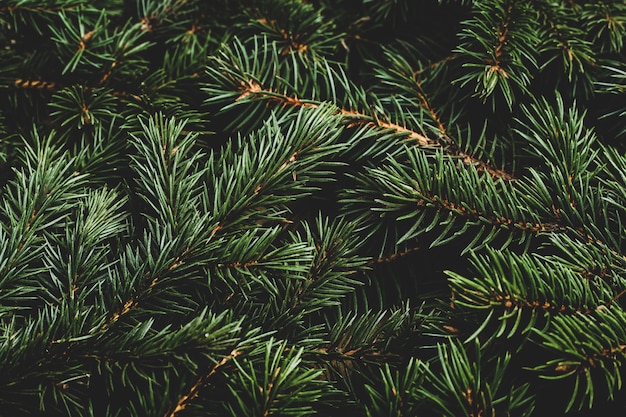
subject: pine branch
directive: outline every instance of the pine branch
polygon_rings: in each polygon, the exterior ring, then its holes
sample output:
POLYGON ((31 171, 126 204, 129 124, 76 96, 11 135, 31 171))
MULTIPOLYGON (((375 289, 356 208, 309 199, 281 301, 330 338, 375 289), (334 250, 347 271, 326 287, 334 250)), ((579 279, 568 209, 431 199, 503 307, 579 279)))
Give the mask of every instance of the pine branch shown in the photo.
POLYGON ((179 399, 173 410, 169 411, 164 415, 167 417, 174 417, 181 412, 183 412, 189 403, 198 397, 200 390, 207 386, 212 376, 221 371, 223 367, 229 366, 232 360, 241 355, 243 351, 235 349, 229 354, 225 356, 208 370, 208 372, 202 374, 186 392, 179 399))
MULTIPOLYGON (((344 124, 348 127, 352 127, 365 125, 390 130, 416 142, 419 146, 427 148, 448 147, 438 139, 433 139, 399 125, 382 120, 378 117, 348 109, 339 109, 338 114, 344 116, 344 124)), ((322 103, 289 96, 265 89, 253 81, 248 81, 248 85, 241 85, 240 94, 234 101, 249 100, 266 100, 282 107, 307 108, 316 108, 322 103)), ((484 170, 495 178, 501 178, 505 180, 514 180, 513 175, 501 169, 495 168, 489 164, 473 157, 462 151, 451 151, 451 155, 457 157, 466 164, 475 166, 479 172, 484 170)), ((424 101, 424 105, 437 121, 436 113, 429 107, 425 97, 421 96, 424 101)), ((441 124, 440 129, 445 133, 445 127, 441 124)))
POLYGON ((376 264, 387 263, 392 263, 421 249, 421 247, 417 246, 416 247, 412 247, 392 254, 388 256, 377 258, 372 259, 368 261, 368 266, 375 266, 376 264))
POLYGON ((553 319, 553 325, 545 332, 533 331, 533 340, 554 353, 555 358, 533 368, 542 378, 558 380, 566 378, 575 378, 575 383, 566 410, 576 409, 581 410, 584 406, 590 407, 594 404, 596 387, 600 384, 592 378, 593 373, 603 377, 610 399, 621 387, 620 368, 626 354, 626 336, 624 332, 624 311, 613 307, 599 310, 587 315, 579 313, 569 316, 558 316, 553 319))
POLYGON ((13 84, 14 87, 18 89, 25 89, 27 90, 31 89, 48 90, 56 91, 62 88, 60 85, 53 81, 30 80, 16 79, 13 84))
POLYGON ((539 41, 532 28, 534 17, 526 5, 508 1, 486 1, 477 6, 477 13, 472 19, 465 22, 465 28, 462 34, 463 43, 455 51, 470 59, 463 65, 468 68, 465 74, 454 81, 463 86, 475 83, 474 92, 484 101, 491 97, 492 106, 495 106, 495 92, 498 90, 511 110, 515 102, 515 92, 510 83, 523 93, 528 93, 532 71, 537 67, 535 49, 539 41))
MULTIPOLYGON (((324 95, 338 106, 347 126, 369 125, 380 128, 392 130, 405 137, 415 140, 421 146, 427 149, 442 147, 448 152, 479 168, 504 179, 513 179, 512 175, 493 167, 489 164, 466 153, 454 146, 449 146, 448 140, 434 139, 400 125, 387 121, 387 117, 376 112, 368 113, 354 109, 370 107, 364 93, 350 83, 341 68, 332 68, 323 60, 316 66, 313 75, 303 74, 292 69, 281 78, 275 73, 281 69, 281 61, 275 45, 264 39, 261 47, 259 40, 255 38, 253 42, 254 48, 261 57, 252 62, 241 41, 236 39, 231 48, 225 49, 211 59, 217 69, 206 67, 210 80, 204 90, 215 96, 208 103, 223 103, 221 111, 226 112, 235 107, 246 104, 254 109, 245 118, 251 119, 255 113, 264 111, 264 107, 259 107, 263 101, 277 104, 281 107, 315 107, 320 105, 324 95), (319 83, 310 94, 313 98, 304 100, 297 95, 298 85, 307 88, 312 81, 319 83), (342 88, 343 97, 338 96, 337 88, 332 84, 339 84, 342 88), (281 91, 292 91, 292 95, 281 91), (324 92, 324 82, 328 90, 324 92), (295 79, 287 81, 291 76, 295 79), (317 81, 317 77, 321 77, 321 81, 317 81), (350 107, 342 107, 345 103, 350 107)), ((428 108, 434 112, 428 105, 427 99, 423 96, 428 108)))

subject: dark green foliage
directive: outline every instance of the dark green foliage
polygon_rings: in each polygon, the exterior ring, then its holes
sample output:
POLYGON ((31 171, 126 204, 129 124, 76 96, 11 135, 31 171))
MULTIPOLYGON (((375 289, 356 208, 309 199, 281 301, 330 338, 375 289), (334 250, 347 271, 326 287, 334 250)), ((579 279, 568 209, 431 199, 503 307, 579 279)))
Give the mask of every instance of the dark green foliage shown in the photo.
POLYGON ((158 0, 4 0, 0 8, 0 416, 451 416, 576 416, 625 415, 626 308, 626 106, 626 6, 619 1, 407 0, 158 0))

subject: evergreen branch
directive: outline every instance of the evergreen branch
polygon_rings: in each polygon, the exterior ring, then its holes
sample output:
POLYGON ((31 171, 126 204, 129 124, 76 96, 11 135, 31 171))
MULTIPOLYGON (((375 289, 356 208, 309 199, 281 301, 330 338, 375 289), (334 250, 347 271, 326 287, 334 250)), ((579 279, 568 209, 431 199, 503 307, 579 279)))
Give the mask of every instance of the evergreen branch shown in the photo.
POLYGON ((604 244, 592 240, 586 237, 582 236, 575 240, 566 235, 554 235, 549 237, 551 245, 559 251, 559 254, 551 256, 547 259, 552 263, 565 266, 570 269, 577 272, 588 279, 599 278, 613 286, 616 291, 626 284, 622 277, 626 271, 626 258, 620 253, 604 244))
POLYGON ((127 200, 111 190, 103 189, 90 192, 78 205, 66 223, 65 235, 45 237, 46 245, 43 259, 45 267, 50 273, 52 280, 43 282, 41 286, 47 289, 47 297, 53 305, 68 300, 72 304, 80 305, 93 296, 93 289, 106 275, 106 269, 112 267, 116 261, 113 257, 118 254, 115 245, 105 245, 106 240, 113 238, 127 230, 126 213, 120 211, 127 200))
POLYGON ((373 417, 385 415, 395 415, 399 417, 405 416, 418 415, 420 410, 419 404, 422 399, 418 393, 418 391, 424 382, 428 365, 415 358, 410 358, 408 364, 398 369, 394 369, 388 364, 379 369, 381 384, 377 385, 366 383, 365 388, 369 397, 364 406, 367 417, 373 417))
MULTIPOLYGON (((209 276, 215 276, 230 288, 238 288, 241 281, 226 268, 230 264, 236 271, 246 271, 247 267, 298 271, 309 256, 309 249, 303 243, 293 243, 268 250, 282 230, 277 227, 239 233, 245 219, 258 219, 264 222, 271 222, 282 219, 280 206, 308 193, 307 175, 315 175, 320 165, 319 159, 335 150, 334 139, 341 132, 331 128, 339 123, 332 115, 333 109, 325 106, 314 109, 303 109, 290 122, 284 136, 276 120, 268 122, 265 127, 235 152, 231 144, 224 149, 218 162, 209 155, 208 168, 195 171, 198 154, 190 155, 193 134, 181 137, 183 125, 157 117, 157 121, 142 125, 148 141, 135 141, 141 156, 134 158, 144 198, 158 215, 147 219, 156 228, 152 231, 161 249, 161 257, 136 265, 137 286, 104 325, 103 330, 137 308, 140 300, 149 296, 160 286, 184 276, 177 268, 204 254, 211 257, 195 266, 220 266, 209 276), (228 251, 218 250, 221 243, 227 243, 228 251), (280 141, 281 146, 274 146, 274 141, 280 141), (262 259, 267 250, 268 259, 262 259), (163 243, 165 237, 171 241, 163 243), (270 207, 260 210, 256 207, 270 207), (297 178, 292 174, 297 171, 297 178)), ((270 277, 258 281, 264 295, 274 293, 276 286, 270 277)), ((144 245, 149 254, 150 237, 146 235, 144 245)), ((239 289, 245 294, 245 285, 239 289)), ((256 284, 252 289, 258 291, 256 284)))
POLYGON ((600 51, 604 52, 609 51, 615 53, 621 53, 624 43, 624 39, 626 32, 626 24, 623 13, 626 9, 626 5, 618 3, 606 3, 602 2, 598 4, 585 4, 581 16, 586 22, 585 26, 589 34, 594 34, 593 39, 595 43, 600 45, 600 51))
POLYGON ((432 71, 438 68, 438 67, 456 59, 459 57, 459 53, 453 53, 446 56, 436 61, 432 62, 425 68, 419 68, 413 71, 412 75, 416 80, 423 73, 427 71, 432 71))
MULTIPOLYGON (((434 123, 432 129, 439 135, 444 136, 446 141, 451 141, 447 136, 447 129, 439 113, 432 104, 432 97, 426 93, 423 80, 434 72, 443 68, 447 62, 451 61, 455 58, 454 54, 443 58, 439 61, 426 65, 418 61, 418 70, 414 69, 404 54, 410 56, 417 53, 412 46, 406 46, 408 51, 402 50, 402 55, 395 50, 385 50, 385 57, 389 63, 376 63, 375 75, 382 85, 377 88, 375 97, 381 97, 381 101, 387 105, 385 111, 390 113, 392 117, 405 125, 407 117, 403 113, 410 107, 417 107, 424 110, 426 114, 434 123), (407 103, 406 105, 400 104, 400 100, 407 103), (417 102, 412 98, 417 97, 417 102), (399 94, 397 100, 395 94, 399 94)), ((420 115, 420 125, 422 124, 420 115)))
POLYGON ((258 19, 259 24, 266 28, 268 28, 278 33, 282 40, 288 43, 287 44, 280 54, 286 55, 292 52, 297 52, 302 54, 308 50, 309 46, 305 43, 301 43, 297 37, 293 39, 292 35, 283 29, 278 28, 275 21, 267 22, 269 21, 265 18, 258 19))
MULTIPOLYGON (((328 340, 319 348, 319 352, 323 353, 322 360, 328 360, 328 366, 336 367, 340 370, 348 366, 344 362, 350 362, 356 365, 369 363, 378 356, 387 355, 389 360, 400 359, 399 352, 388 349, 393 343, 395 337, 413 322, 418 321, 421 311, 412 311, 407 301, 404 305, 385 310, 375 311, 369 311, 365 314, 359 314, 356 310, 346 312, 339 317, 328 330, 328 340)), ((420 332, 423 328, 415 330, 414 334, 420 332)), ((417 325, 426 327, 424 322, 417 325)), ((432 314, 429 318, 436 318, 432 314)))
POLYGON ((493 149, 488 151, 487 162, 483 154, 486 145, 485 126, 481 134, 476 138, 472 135, 471 126, 467 128, 468 139, 464 141, 462 130, 457 126, 456 138, 452 138, 449 132, 454 126, 453 121, 460 117, 449 103, 462 99, 458 96, 459 88, 448 90, 448 82, 443 82, 439 79, 444 79, 449 67, 444 64, 459 56, 454 54, 441 61, 426 65, 420 61, 412 65, 409 60, 419 53, 414 47, 408 45, 399 51, 394 49, 385 51, 386 63, 374 63, 376 67, 375 74, 381 85, 376 88, 376 97, 380 99, 386 113, 399 125, 418 127, 422 130, 426 128, 437 134, 440 145, 448 155, 455 155, 465 160, 465 164, 473 164, 481 171, 485 170, 495 177, 500 177, 506 180, 514 180, 513 175, 492 165, 488 160, 493 159, 493 149), (451 125, 447 126, 442 117, 444 112, 451 125), (441 108, 437 109, 431 103, 439 100, 441 108), (416 107, 420 111, 415 114, 416 107), (476 140, 475 146, 470 144, 476 140))
POLYGON ((180 396, 177 403, 171 412, 169 411, 164 415, 167 417, 176 417, 177 414, 185 410, 189 403, 198 397, 200 390, 208 384, 211 377, 219 371, 222 371, 222 367, 228 366, 231 361, 242 354, 243 350, 233 349, 229 355, 223 357, 220 361, 216 363, 205 373, 200 376, 183 395, 180 396))
POLYGON ((418 92, 418 98, 420 102, 422 107, 429 113, 431 117, 436 123, 438 128, 442 135, 446 136, 446 129, 441 119, 435 110, 431 105, 425 94, 418 92))
POLYGON ((505 12, 501 22, 497 29, 498 36, 494 52, 494 56, 491 70, 500 71, 505 78, 509 78, 505 70, 501 66, 501 60, 504 53, 503 51, 505 44, 509 42, 509 29, 511 24, 513 8, 513 3, 512 3, 505 7, 505 12))
MULTIPOLYGON (((172 240, 165 244, 157 259, 152 258, 151 254, 144 254, 148 259, 131 258, 132 265, 136 270, 130 280, 129 284, 134 286, 121 302, 114 300, 121 305, 109 315, 106 321, 99 327, 99 331, 103 332, 109 329, 119 322, 121 318, 138 309, 141 301, 146 299, 156 291, 158 286, 164 286, 170 280, 182 279, 186 277, 185 272, 189 267, 185 264, 194 256, 198 256, 199 249, 192 251, 188 246, 180 249, 181 237, 175 238, 170 233, 167 237, 172 240)), ((221 243, 217 241, 209 242, 200 240, 195 242, 198 247, 203 247, 208 251, 214 250, 221 243)), ((144 236, 144 245, 146 250, 150 248, 150 236, 144 236)), ((126 262, 123 258, 122 263, 126 262)))
POLYGON ((552 35, 557 41, 562 49, 566 52, 568 57, 572 62, 574 54, 570 46, 570 43, 567 35, 559 28, 563 26, 558 23, 558 17, 553 13, 551 9, 546 7, 540 0, 531 0, 530 2, 538 11, 549 27, 552 35))
MULTIPOLYGON (((339 109, 337 114, 344 116, 344 124, 348 127, 352 127, 364 125, 390 130, 416 142, 420 147, 433 148, 445 146, 439 139, 433 139, 400 125, 382 120, 378 117, 352 110, 344 109, 339 109)), ((266 100, 277 104, 283 107, 306 108, 316 108, 322 103, 310 100, 305 100, 266 89, 250 79, 246 84, 241 83, 240 94, 234 101, 249 100, 266 100)), ((514 175, 495 167, 460 150, 456 150, 452 155, 457 157, 466 164, 475 166, 479 172, 484 171, 488 172, 492 177, 507 180, 514 180, 514 175)), ((425 101, 426 108, 434 112, 428 105, 427 101, 425 101)), ((442 132, 445 132, 445 127, 441 125, 442 132)), ((421 95, 422 99, 426 100, 425 96, 421 95)))
POLYGON ((323 178, 329 173, 324 168, 334 166, 332 162, 326 162, 325 157, 345 147, 337 139, 341 131, 334 107, 326 105, 313 108, 305 107, 281 121, 272 116, 258 131, 251 133, 245 143, 240 137, 238 150, 232 142, 224 148, 220 157, 210 156, 210 167, 205 176, 206 186, 202 195, 203 212, 211 212, 219 227, 214 229, 212 233, 224 233, 235 230, 248 219, 254 221, 283 223, 287 221, 284 217, 287 203, 308 195, 314 188, 310 183, 317 178, 323 178), (213 190, 219 191, 215 196, 213 190))
POLYGON ((480 327, 473 333, 472 338, 485 331, 492 318, 499 328, 493 334, 496 338, 506 334, 505 338, 510 338, 519 333, 525 334, 536 326, 541 327, 544 323, 537 324, 539 317, 548 320, 559 315, 584 314, 591 314, 612 304, 616 290, 613 283, 601 277, 588 276, 575 267, 568 268, 553 258, 529 254, 517 255, 508 251, 498 251, 488 248, 485 255, 472 254, 472 263, 479 276, 473 278, 466 278, 454 272, 447 272, 452 293, 452 302, 454 306, 477 311, 489 311, 485 320, 480 320, 480 327))
POLYGON ((555 358, 533 368, 542 378, 558 380, 573 377, 575 381, 566 411, 576 408, 580 410, 585 406, 591 407, 595 399, 595 388, 599 381, 591 376, 595 374, 603 377, 610 399, 621 386, 620 369, 626 357, 626 316, 623 310, 614 306, 609 308, 599 309, 592 314, 561 315, 554 317, 550 327, 543 331, 533 330, 532 340, 552 352, 555 358))
POLYGON ((353 278, 353 275, 365 267, 365 258, 358 256, 358 252, 361 242, 356 242, 352 234, 356 225, 344 221, 343 219, 335 220, 323 219, 320 213, 316 219, 314 226, 304 223, 304 238, 298 232, 292 236, 295 241, 305 241, 314 248, 313 257, 311 261, 304 280, 299 281, 291 293, 285 294, 285 299, 290 301, 287 313, 293 316, 308 314, 330 306, 340 305, 341 299, 355 290, 361 283, 353 278))
POLYGON ((344 35, 336 32, 334 23, 324 19, 319 9, 315 9, 312 5, 299 1, 283 0, 263 1, 257 3, 254 8, 250 8, 247 12, 249 20, 246 26, 258 30, 266 36, 275 40, 283 49, 279 52, 283 56, 294 53, 306 60, 311 57, 315 60, 319 54, 330 54, 336 47, 337 42, 344 35))
POLYGON ((238 370, 228 375, 225 383, 232 400, 223 404, 224 411, 233 417, 244 415, 267 416, 280 413, 284 415, 299 416, 309 415, 314 412, 314 404, 322 398, 324 391, 331 386, 320 377, 323 371, 308 366, 304 359, 304 348, 288 347, 286 341, 280 343, 271 338, 265 344, 244 357, 234 359, 233 362, 238 370))
MULTIPOLYGON (((64 85, 56 81, 34 80, 24 80, 18 78, 9 86, 17 89, 30 90, 44 90, 53 92, 57 92, 66 88, 64 85)), ((137 102, 143 102, 143 98, 139 95, 133 92, 117 90, 110 90, 109 94, 115 97, 128 97, 132 98, 137 102)), ((101 89, 101 87, 85 85, 80 87, 85 91, 93 91, 101 89)), ((107 80, 105 79, 98 84, 102 84, 107 80)))
POLYGON ((109 66, 105 73, 104 74, 100 79, 98 82, 98 85, 103 85, 109 78, 113 72, 119 61, 116 58, 109 66))
POLYGON ((544 211, 558 222, 570 227, 589 241, 612 247, 613 251, 621 252, 622 243, 620 218, 623 209, 616 210, 616 216, 605 214, 611 212, 612 192, 598 184, 599 180, 612 189, 612 180, 603 180, 605 175, 611 175, 612 165, 620 159, 608 158, 607 164, 600 159, 600 149, 597 144, 597 138, 593 130, 584 127, 584 113, 580 115, 575 105, 566 112, 562 97, 557 93, 555 106, 550 106, 545 99, 530 106, 523 106, 522 110, 525 116, 524 128, 514 130, 527 141, 530 153, 544 161, 542 166, 528 169, 530 177, 516 182, 521 192, 526 195, 526 203, 536 211, 544 211), (560 126, 557 131, 553 126, 560 126))
POLYGON ((18 89, 23 89, 27 90, 31 89, 46 90, 50 90, 55 91, 63 87, 54 81, 29 80, 24 80, 19 78, 14 81, 13 86, 18 89))
POLYGON ((280 294, 281 281, 277 280, 275 276, 281 273, 284 281, 303 281, 308 268, 308 264, 313 261, 312 247, 306 242, 296 240, 279 243, 278 238, 282 231, 279 226, 262 231, 253 229, 241 234, 236 234, 224 242, 230 250, 228 254, 213 262, 203 264, 212 285, 211 291, 216 291, 219 283, 225 284, 229 293, 224 303, 268 297, 272 299, 282 297, 287 300, 291 294, 287 291, 280 294), (257 277, 249 284, 243 286, 239 283, 251 277, 257 277))
POLYGON ((168 1, 156 2, 143 2, 138 8, 137 13, 140 18, 141 30, 148 32, 152 32, 161 29, 161 25, 170 21, 175 21, 177 17, 184 19, 192 12, 183 8, 187 0, 166 0, 168 1))
MULTIPOLYGON (((42 249, 42 233, 48 233, 64 221, 69 214, 69 206, 68 201, 83 197, 86 176, 72 171, 74 161, 51 144, 53 134, 42 140, 35 135, 35 147, 25 144, 21 156, 24 160, 24 167, 16 172, 16 178, 9 183, 9 187, 3 191, 3 204, 0 208, 0 217, 10 225, 10 239, 3 251, 7 259, 0 263, 1 280, 10 295, 13 280, 23 279, 26 272, 36 275, 39 269, 33 264, 42 249)), ((23 285, 25 291, 32 289, 32 285, 23 285)), ((7 230, 3 226, 2 231, 4 236, 7 230)))
MULTIPOLYGON (((581 74, 585 74, 585 66, 596 66, 596 61, 595 55, 591 47, 591 43, 584 38, 585 32, 566 23, 569 21, 577 20, 580 18, 571 6, 569 10, 561 4, 556 6, 547 4, 542 0, 531 0, 530 3, 535 10, 537 10, 549 32, 549 39, 555 42, 562 55, 564 68, 569 81, 573 81, 575 75, 581 74)), ((549 57, 547 62, 543 64, 543 68, 555 58, 549 57)), ((544 47, 548 50, 554 49, 545 43, 544 47)))
MULTIPOLYGON (((359 182, 355 190, 345 190, 346 212, 367 216, 371 219, 389 216, 407 223, 397 243, 406 242, 429 232, 439 226, 430 246, 439 245, 461 236, 471 227, 474 231, 474 238, 463 251, 475 250, 492 242, 501 234, 508 235, 502 244, 506 247, 516 236, 528 245, 527 236, 544 233, 567 232, 567 225, 536 216, 535 212, 525 211, 525 196, 516 187, 516 182, 506 182, 501 179, 494 179, 485 173, 479 173, 474 166, 461 164, 441 152, 433 156, 428 156, 414 148, 406 148, 406 163, 389 157, 381 168, 366 168, 366 173, 353 177, 359 182), (362 206, 368 206, 369 212, 363 210, 362 206)), ((371 228, 370 236, 383 225, 379 223, 371 228)))
POLYGON ((484 100, 492 97, 492 105, 495 105, 494 92, 498 89, 511 110, 515 101, 514 92, 510 85, 511 82, 524 93, 528 92, 528 87, 531 81, 531 69, 537 68, 534 46, 540 41, 533 33, 531 27, 535 24, 531 11, 522 3, 510 1, 485 1, 477 5, 476 14, 471 20, 466 21, 462 37, 465 42, 458 47, 456 51, 470 58, 464 65, 468 69, 464 75, 455 80, 462 86, 475 82, 475 94, 484 100))
MULTIPOLYGON (((290 96, 267 89, 252 80, 248 80, 248 83, 242 83, 240 89, 240 94, 234 101, 261 99, 274 102, 283 107, 306 108, 316 108, 320 106, 322 102, 310 100, 304 100, 294 96, 290 96)), ((345 121, 346 125, 350 127, 365 124, 380 127, 384 129, 389 129, 407 136, 411 139, 415 139, 420 146, 439 146, 439 141, 431 139, 419 133, 410 130, 405 127, 392 123, 384 121, 366 114, 357 111, 345 109, 338 109, 337 113, 346 116, 345 121)))
MULTIPOLYGON (((368 125, 379 128, 391 130, 406 138, 416 141, 418 145, 428 149, 433 148, 443 148, 448 152, 461 158, 469 164, 473 164, 480 170, 485 170, 494 176, 509 180, 513 178, 510 174, 464 152, 441 138, 434 139, 389 120, 387 116, 364 112, 358 108, 371 108, 366 93, 350 83, 341 67, 331 67, 329 63, 323 60, 311 70, 307 72, 294 69, 285 69, 275 45, 264 39, 262 44, 255 38, 251 41, 254 48, 253 54, 246 51, 244 44, 237 38, 230 48, 226 48, 217 55, 210 58, 215 68, 208 66, 207 71, 210 81, 204 90, 212 95, 207 103, 223 103, 221 111, 225 112, 239 105, 246 104, 251 107, 250 113, 240 117, 248 122, 256 114, 264 112, 267 107, 262 105, 263 101, 276 104, 282 108, 291 108, 316 107, 328 99, 339 107, 338 112, 345 117, 344 124, 350 127, 368 125), (312 97, 307 99, 299 98, 305 95, 312 97), (312 82, 317 83, 310 92, 312 82)), ((426 96, 422 94, 423 105, 439 122, 445 132, 445 128, 426 96)), ((292 65, 300 65, 294 61, 292 65)))
POLYGON ((436 140, 427 137, 417 132, 411 130, 399 125, 381 120, 377 117, 373 117, 366 114, 344 109, 339 110, 342 115, 346 116, 346 121, 348 126, 365 124, 391 130, 407 137, 408 138, 416 141, 421 146, 427 147, 440 146, 440 142, 436 140))
POLYGON ((133 143, 138 150, 139 155, 130 157, 134 162, 134 167, 139 176, 140 194, 166 224, 170 224, 175 231, 184 228, 194 216, 198 215, 196 208, 198 204, 198 195, 201 185, 200 181, 204 171, 198 168, 199 161, 203 159, 203 154, 199 152, 194 152, 192 147, 197 136, 194 132, 183 135, 185 123, 176 122, 175 118, 166 121, 162 113, 149 119, 147 124, 140 120, 143 133, 147 140, 143 140, 137 135, 133 135, 133 143))
POLYGON ((393 253, 387 256, 372 259, 367 262, 367 266, 374 266, 378 264, 391 263, 397 261, 422 249, 419 245, 414 247, 411 247, 398 252, 393 253))
POLYGON ((529 415, 535 407, 533 396, 528 393, 529 387, 528 383, 516 386, 506 382, 506 370, 510 365, 512 356, 508 351, 503 355, 499 355, 490 368, 488 372, 484 372, 480 364, 489 358, 483 356, 480 344, 476 340, 473 345, 464 345, 456 339, 451 339, 446 343, 437 344, 438 358, 438 366, 429 366, 426 371, 427 380, 431 384, 422 384, 420 390, 422 396, 432 403, 435 410, 442 415, 451 416, 463 415, 472 417, 485 416, 495 416, 503 412, 512 414, 516 412, 523 416, 529 415))
POLYGON ((427 94, 426 90, 433 78, 433 74, 446 71, 446 63, 452 60, 455 55, 451 55, 439 61, 432 63, 425 63, 418 61, 415 65, 409 62, 418 53, 417 49, 411 45, 400 44, 405 48, 399 50, 391 49, 385 51, 386 63, 374 62, 375 68, 375 75, 381 85, 375 86, 376 98, 380 97, 381 102, 385 105, 385 110, 397 123, 406 124, 408 120, 415 126, 426 125, 438 135, 443 136, 446 141, 452 141, 447 135, 447 128, 440 114, 442 109, 435 109, 433 105, 433 96, 432 87, 427 94), (413 112, 414 107, 420 109, 419 118, 404 113, 413 112), (422 111, 425 111, 426 115, 435 125, 428 125, 423 117, 422 111))

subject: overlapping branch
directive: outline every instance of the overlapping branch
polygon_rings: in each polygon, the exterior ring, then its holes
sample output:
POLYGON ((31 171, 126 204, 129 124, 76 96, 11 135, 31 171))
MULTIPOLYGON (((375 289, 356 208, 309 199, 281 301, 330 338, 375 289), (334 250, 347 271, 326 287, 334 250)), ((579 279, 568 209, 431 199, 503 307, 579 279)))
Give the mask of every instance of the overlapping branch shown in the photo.
MULTIPOLYGON (((439 139, 434 139, 403 126, 383 120, 379 117, 353 110, 343 108, 338 110, 338 114, 344 115, 344 124, 349 127, 365 125, 392 130, 413 140, 421 147, 430 148, 442 148, 449 150, 448 144, 439 139)), ((317 108, 321 103, 317 101, 301 99, 296 96, 290 96, 265 88, 253 80, 240 84, 240 94, 234 101, 253 100, 265 100, 283 107, 306 108, 317 108)), ((451 151, 451 156, 458 158, 466 164, 475 166, 478 171, 485 171, 495 178, 500 178, 504 180, 514 180, 513 175, 488 163, 474 157, 460 150, 451 151)), ((442 124, 441 128, 444 133, 446 129, 442 124)), ((431 111, 435 111, 428 107, 431 111)))

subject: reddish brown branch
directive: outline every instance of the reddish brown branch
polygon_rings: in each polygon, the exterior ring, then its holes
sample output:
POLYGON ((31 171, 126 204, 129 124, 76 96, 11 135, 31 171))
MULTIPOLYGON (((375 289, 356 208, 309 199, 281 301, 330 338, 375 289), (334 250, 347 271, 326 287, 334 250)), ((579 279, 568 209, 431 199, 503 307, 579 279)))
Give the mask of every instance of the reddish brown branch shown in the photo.
POLYGON ((29 89, 50 90, 55 90, 61 87, 56 82, 50 81, 30 80, 16 79, 13 84, 14 87, 21 89, 29 89))
POLYGON ((223 264, 218 264, 218 267, 227 268, 242 268, 244 269, 252 267, 258 265, 258 260, 252 260, 254 261, 243 262, 239 262, 239 261, 223 264))
POLYGON ((426 97, 423 93, 418 93, 418 98, 423 108, 428 112, 434 122, 435 121, 437 123, 437 127, 444 136, 446 133, 446 129, 441 119, 437 113, 431 105, 426 97))
POLYGON ((484 219, 496 226, 513 226, 520 230, 535 233, 548 232, 552 233, 557 232, 564 232, 568 230, 567 227, 555 222, 536 223, 534 224, 529 222, 517 221, 504 217, 497 217, 475 210, 468 209, 462 205, 453 202, 448 200, 432 196, 424 195, 430 201, 421 200, 417 201, 417 206, 422 207, 429 203, 433 204, 434 208, 450 211, 473 220, 484 219))
POLYGON ((459 55, 457 54, 451 54, 437 61, 432 62, 428 67, 417 70, 413 72, 413 77, 416 77, 420 75, 426 69, 431 71, 435 69, 441 65, 454 59, 459 55))
POLYGON ((530 300, 525 300, 512 298, 511 295, 501 295, 499 294, 495 296, 494 301, 500 302, 505 309, 510 309, 514 307, 519 308, 529 308, 535 310, 540 310, 563 313, 563 312, 578 313, 587 315, 593 313, 594 309, 582 308, 574 308, 564 305, 555 304, 548 301, 530 300))
POLYGON ((369 125, 393 130, 396 132, 406 134, 408 138, 413 139, 421 146, 441 146, 441 144, 438 140, 434 140, 400 125, 389 122, 386 122, 376 118, 373 118, 365 114, 350 110, 341 109, 340 113, 351 120, 349 126, 356 125, 369 125))
POLYGON ((40 6, 28 7, 16 5, 10 5, 6 6, 0 7, 0 13, 12 13, 18 11, 43 12, 58 12, 62 10, 74 10, 81 7, 77 5, 73 6, 40 6))
POLYGON ((127 314, 139 305, 140 298, 150 294, 166 273, 170 272, 183 264, 186 258, 192 254, 188 247, 183 252, 183 253, 178 256, 159 274, 152 279, 149 284, 140 289, 138 293, 128 299, 124 304, 121 309, 113 313, 107 322, 101 326, 100 330, 105 330, 119 320, 119 318, 127 314))
POLYGON ((100 86, 101 85, 107 81, 107 80, 111 75, 114 69, 117 65, 118 60, 116 60, 112 62, 107 71, 102 77, 99 82, 100 86))
POLYGON ((189 403, 191 401, 197 397, 201 388, 207 384, 209 379, 221 368, 238 356, 242 354, 242 351, 234 349, 229 355, 224 357, 218 362, 206 373, 200 376, 184 395, 180 397, 176 405, 172 411, 166 414, 167 417, 176 417, 177 414, 185 409, 189 403))
POLYGON ((612 357, 619 353, 622 354, 626 352, 626 344, 621 344, 616 347, 615 347, 608 349, 603 349, 600 355, 603 357, 612 357))
POLYGON ((610 300, 609 305, 613 304, 614 302, 618 300, 625 294, 626 294, 626 289, 624 289, 610 300))
POLYGON ((421 248, 419 246, 415 247, 408 248, 402 251, 394 253, 384 257, 372 259, 367 262, 367 266, 373 266, 379 264, 387 263, 391 263, 396 261, 404 257, 420 250, 421 248))
POLYGON ((457 155, 462 158, 465 165, 474 165, 478 172, 486 172, 495 179, 498 178, 502 179, 506 181, 511 181, 515 179, 513 175, 501 169, 495 167, 488 163, 474 157, 462 151, 458 151, 457 155))
POLYGON ((85 49, 87 44, 93 35, 94 34, 94 30, 91 31, 86 33, 79 41, 78 51, 81 51, 85 49))
POLYGON ((501 61, 504 53, 503 50, 509 36, 509 28, 511 21, 511 17, 513 10, 513 2, 505 9, 505 14, 498 28, 498 39, 495 46, 493 62, 489 59, 487 63, 491 65, 489 71, 493 72, 494 71, 500 72, 506 79, 509 76, 501 65, 501 61))
MULTIPOLYGON (((392 130, 398 133, 406 134, 408 138, 413 139, 421 146, 428 147, 443 147, 446 145, 441 140, 433 139, 400 125, 393 123, 381 120, 377 118, 357 111, 346 109, 340 109, 338 113, 346 117, 346 126, 351 127, 361 125, 369 125, 392 130)), ((250 98, 264 99, 284 107, 315 108, 320 107, 318 102, 304 101, 297 97, 293 97, 278 93, 264 88, 254 80, 249 80, 246 82, 241 82, 239 87, 240 95, 234 100, 238 101, 250 98)), ((467 165, 474 165, 479 172, 484 171, 488 173, 495 178, 500 178, 507 181, 514 179, 513 175, 502 170, 494 167, 488 163, 474 157, 461 151, 456 151, 451 156, 458 156, 467 165)), ((438 118, 436 113, 429 105, 426 109, 432 112, 431 114, 440 126, 439 129, 444 133, 446 129, 438 118)))

